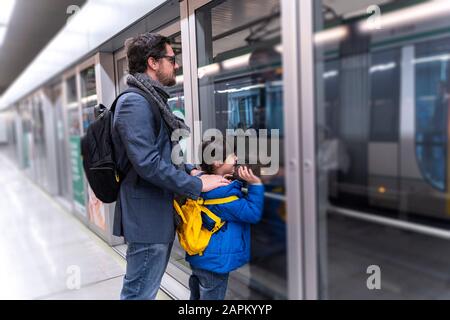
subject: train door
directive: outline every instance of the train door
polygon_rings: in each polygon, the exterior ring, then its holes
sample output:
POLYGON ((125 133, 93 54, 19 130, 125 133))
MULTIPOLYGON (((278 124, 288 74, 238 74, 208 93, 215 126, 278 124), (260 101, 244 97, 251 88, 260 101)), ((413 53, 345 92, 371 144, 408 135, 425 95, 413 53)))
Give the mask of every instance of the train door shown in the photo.
MULTIPOLYGON (((287 2, 276 0, 228 0, 222 1, 193 0, 181 2, 183 54, 183 60, 188 67, 184 71, 186 98, 186 110, 192 110, 195 145, 199 146, 203 135, 210 129, 215 129, 228 139, 233 139, 239 147, 239 139, 246 147, 243 156, 262 176, 266 191, 263 218, 259 224, 252 226, 251 247, 251 262, 231 274, 227 299, 275 299, 301 296, 301 288, 297 285, 301 275, 300 265, 293 274, 288 266, 288 251, 287 222, 298 215, 299 208, 288 212, 287 207, 287 184, 285 162, 284 158, 286 105, 283 100, 285 95, 283 44, 282 39, 286 31, 282 27, 282 8, 287 2), (259 153, 264 146, 272 150, 270 162, 262 163, 255 150, 246 148, 251 144, 252 139, 257 142, 259 153), (288 273, 292 276, 288 285, 288 273)), ((292 267, 299 257, 291 256, 292 267)), ((292 242, 289 246, 298 246, 292 242)))

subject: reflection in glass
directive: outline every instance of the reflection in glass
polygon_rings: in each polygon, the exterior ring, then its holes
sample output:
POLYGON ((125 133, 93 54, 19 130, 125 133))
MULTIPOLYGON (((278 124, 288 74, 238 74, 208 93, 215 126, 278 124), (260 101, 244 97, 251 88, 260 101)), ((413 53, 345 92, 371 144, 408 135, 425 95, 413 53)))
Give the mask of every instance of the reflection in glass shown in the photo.
MULTIPOLYGON (((225 135, 227 129, 270 129, 280 129, 280 145, 283 146, 283 104, 280 9, 279 0, 249 1, 226 0, 228 1, 213 1, 197 10, 196 16, 198 75, 200 114, 203 130, 214 128, 219 130, 225 135)), ((256 298, 286 298, 286 215, 283 159, 280 158, 280 169, 276 175, 263 176, 266 189, 265 208, 262 221, 258 225, 252 226, 251 255, 251 263, 231 274, 227 298, 251 299, 256 298)), ((244 139, 248 144, 248 136, 236 132, 234 139, 244 139)), ((257 156, 247 152, 245 156, 247 161, 257 156)), ((253 166, 257 173, 261 167, 260 163, 253 166)), ((284 154, 281 147, 279 154, 284 154)))
POLYGON ((117 62, 118 86, 119 91, 118 92, 120 93, 126 90, 127 88, 126 78, 128 74, 128 65, 127 58, 126 57, 119 59, 117 62))
POLYGON ((182 53, 181 32, 179 32, 169 37, 172 47, 176 56, 176 60, 180 68, 178 69, 176 74, 177 78, 177 84, 174 86, 167 89, 170 95, 168 102, 170 108, 175 115, 181 119, 185 120, 185 106, 184 99, 183 74, 182 53))
POLYGON ((448 140, 447 138, 448 126, 448 117, 450 74, 450 47, 449 38, 445 38, 415 45, 416 56, 415 60, 416 86, 416 151, 419 165, 425 179, 434 187, 442 192, 447 190, 447 183, 446 174, 447 168, 446 164, 448 140))
POLYGON ((443 10, 442 6, 449 6, 447 1, 373 1, 381 7, 380 29, 370 25, 364 3, 357 1, 324 1, 315 1, 315 57, 317 154, 318 184, 319 263, 320 267, 319 291, 321 298, 340 299, 435 299, 447 297, 448 289, 442 280, 448 278, 450 258, 441 253, 449 250, 449 243, 441 232, 450 231, 447 184, 448 106, 450 50, 447 31, 449 24, 448 10, 443 10), (381 270, 381 290, 371 290, 368 286, 369 266, 378 266, 381 270), (431 227, 426 233, 422 227, 431 227))

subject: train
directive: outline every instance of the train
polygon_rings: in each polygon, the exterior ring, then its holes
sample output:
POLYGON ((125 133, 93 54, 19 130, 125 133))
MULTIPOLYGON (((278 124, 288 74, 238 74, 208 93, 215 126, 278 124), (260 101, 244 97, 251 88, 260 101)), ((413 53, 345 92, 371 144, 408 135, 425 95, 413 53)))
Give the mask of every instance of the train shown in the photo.
POLYGON ((403 215, 405 220, 447 229, 450 212, 448 193, 448 114, 450 85, 448 61, 450 49, 450 36, 440 28, 442 21, 438 20, 421 28, 418 22, 413 30, 406 30, 398 35, 396 42, 384 44, 383 35, 377 35, 375 42, 354 37, 361 43, 356 52, 349 51, 345 43, 328 49, 323 65, 324 96, 323 100, 324 112, 320 135, 334 149, 334 167, 326 173, 329 177, 330 202, 338 206, 395 218, 403 215), (355 95, 343 96, 347 90, 354 91, 355 95))

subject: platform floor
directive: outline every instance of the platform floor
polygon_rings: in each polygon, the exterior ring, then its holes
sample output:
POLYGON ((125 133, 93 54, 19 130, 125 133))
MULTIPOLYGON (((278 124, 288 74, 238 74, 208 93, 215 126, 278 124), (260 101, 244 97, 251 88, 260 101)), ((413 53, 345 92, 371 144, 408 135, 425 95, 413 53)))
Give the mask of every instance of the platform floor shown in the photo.
MULTIPOLYGON (((30 180, 4 153, 0 151, 0 231, 2 240, 0 244, 0 299, 76 299, 115 300, 119 297, 126 265, 124 259, 52 198, 30 180)), ((161 290, 158 295, 158 299, 170 299, 161 290)))

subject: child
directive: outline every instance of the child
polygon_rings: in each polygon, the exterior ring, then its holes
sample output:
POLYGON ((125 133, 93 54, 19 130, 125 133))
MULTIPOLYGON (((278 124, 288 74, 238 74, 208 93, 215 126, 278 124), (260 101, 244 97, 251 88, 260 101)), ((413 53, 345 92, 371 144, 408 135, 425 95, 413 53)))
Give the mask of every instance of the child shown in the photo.
MULTIPOLYGON (((194 256, 186 255, 186 260, 191 264, 192 272, 189 282, 191 293, 191 300, 223 300, 226 294, 229 272, 235 270, 249 262, 250 256, 250 225, 258 223, 262 216, 264 200, 264 187, 260 179, 253 174, 252 170, 245 167, 239 167, 238 172, 240 179, 248 182, 248 195, 244 196, 242 189, 243 183, 237 180, 234 181, 227 186, 221 187, 206 193, 202 193, 201 197, 206 200, 236 196, 240 199, 226 204, 207 206, 212 212, 226 222, 220 230, 213 234, 207 247, 203 254, 194 256)), ((205 142, 202 146, 203 153, 206 148, 215 150, 214 160, 212 164, 202 163, 201 168, 205 174, 214 174, 229 177, 235 174, 235 166, 237 158, 233 151, 228 152, 225 142, 215 140, 211 142, 205 142)), ((215 224, 206 215, 202 215, 204 228, 215 224)))

